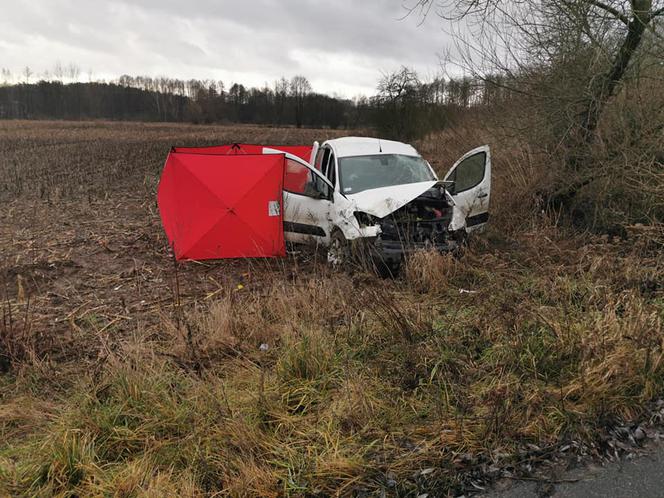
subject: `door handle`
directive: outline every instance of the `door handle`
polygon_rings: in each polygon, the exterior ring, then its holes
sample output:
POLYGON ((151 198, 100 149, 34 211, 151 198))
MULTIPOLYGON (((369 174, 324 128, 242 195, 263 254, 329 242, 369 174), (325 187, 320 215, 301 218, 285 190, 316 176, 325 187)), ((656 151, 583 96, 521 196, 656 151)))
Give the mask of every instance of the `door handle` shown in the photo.
POLYGON ((478 193, 478 198, 485 198, 489 195, 487 193, 483 192, 479 194, 478 193))

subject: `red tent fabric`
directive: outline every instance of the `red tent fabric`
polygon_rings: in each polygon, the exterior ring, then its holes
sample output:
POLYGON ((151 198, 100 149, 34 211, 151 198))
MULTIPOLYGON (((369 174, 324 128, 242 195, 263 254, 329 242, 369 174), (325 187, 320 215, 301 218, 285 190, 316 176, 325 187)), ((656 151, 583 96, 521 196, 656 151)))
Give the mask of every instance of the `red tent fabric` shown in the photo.
POLYGON ((167 238, 178 260, 187 259, 195 260, 246 257, 270 257, 285 256, 283 225, 282 192, 285 160, 283 155, 213 155, 179 151, 184 149, 172 150, 167 159, 158 188, 158 206, 167 238))
POLYGON ((212 155, 213 154, 262 154, 263 148, 268 148, 275 149, 292 154, 308 162, 309 162, 311 153, 313 147, 304 145, 270 145, 248 144, 233 144, 231 145, 210 146, 202 147, 174 147, 172 150, 176 152, 181 152, 212 155))

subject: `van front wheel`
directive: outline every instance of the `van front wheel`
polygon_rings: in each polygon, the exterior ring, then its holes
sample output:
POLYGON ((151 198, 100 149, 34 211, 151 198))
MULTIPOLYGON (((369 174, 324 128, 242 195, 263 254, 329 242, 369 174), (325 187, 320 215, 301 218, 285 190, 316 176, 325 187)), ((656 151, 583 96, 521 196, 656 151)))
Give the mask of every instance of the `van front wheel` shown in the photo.
POLYGON ((342 268, 349 265, 351 260, 350 245, 343 235, 339 230, 335 230, 332 234, 327 253, 327 262, 336 268, 342 268))

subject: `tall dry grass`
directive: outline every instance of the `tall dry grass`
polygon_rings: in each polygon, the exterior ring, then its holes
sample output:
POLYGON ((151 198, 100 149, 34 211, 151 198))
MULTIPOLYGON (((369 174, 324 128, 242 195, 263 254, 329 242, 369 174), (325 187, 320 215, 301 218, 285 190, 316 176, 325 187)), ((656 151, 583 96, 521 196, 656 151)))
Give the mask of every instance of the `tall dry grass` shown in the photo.
POLYGON ((207 308, 193 307, 179 323, 164 316, 162 337, 133 336, 120 341, 95 372, 77 371, 78 381, 54 400, 45 416, 19 412, 28 391, 32 382, 50 382, 47 376, 39 377, 28 362, 13 387, 3 386, 3 403, 14 415, 2 417, 2 432, 9 435, 2 450, 2 486, 6 493, 43 495, 94 494, 154 496, 177 492, 189 497, 215 494, 262 496, 379 492, 410 493, 444 489, 463 490, 464 474, 480 462, 510 463, 512 454, 527 443, 546 446, 577 437, 589 441, 610 422, 638 419, 664 386, 664 305, 660 290, 648 283, 660 282, 664 271, 661 260, 641 258, 622 244, 610 248, 601 239, 572 238, 549 226, 524 234, 517 247, 473 246, 461 260, 431 252, 410 259, 403 280, 386 282, 370 276, 311 276, 292 286, 274 281, 264 292, 248 291, 222 296, 207 308))
MULTIPOLYGON (((539 204, 535 192, 549 171, 527 147, 493 137, 490 127, 469 126, 431 137, 419 146, 440 172, 468 148, 487 141, 493 146, 495 176, 491 227, 486 235, 473 241, 461 259, 433 252, 413 255, 398 280, 382 280, 371 274, 334 272, 320 264, 299 265, 298 260, 242 266, 259 285, 223 285, 216 293, 175 300, 154 318, 158 326, 144 327, 142 315, 128 334, 99 334, 93 323, 77 323, 80 331, 67 346, 78 354, 49 356, 47 352, 15 359, 10 372, 0 376, 0 494, 34 496, 202 496, 407 495, 464 492, 470 481, 495 476, 500 466, 516 467, 532 446, 549 449, 570 441, 592 442, 610 425, 646 418, 649 402, 661 396, 664 387, 663 264, 656 237, 644 229, 631 229, 625 241, 572 230, 539 204)), ((238 268, 221 266, 215 278, 238 268)), ((172 268, 163 277, 173 284, 172 268)))

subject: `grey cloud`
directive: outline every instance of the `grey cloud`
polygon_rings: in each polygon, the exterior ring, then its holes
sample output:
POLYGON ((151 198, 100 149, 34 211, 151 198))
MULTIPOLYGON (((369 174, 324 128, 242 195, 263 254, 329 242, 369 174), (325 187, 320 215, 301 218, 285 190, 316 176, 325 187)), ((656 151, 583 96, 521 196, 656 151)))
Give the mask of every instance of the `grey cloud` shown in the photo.
POLYGON ((0 20, 0 43, 10 47, 0 64, 18 70, 27 64, 42 70, 52 67, 56 60, 76 62, 85 68, 91 67, 96 74, 130 73, 135 74, 161 74, 187 78, 233 79, 249 84, 269 83, 280 77, 301 73, 311 79, 317 91, 371 92, 382 70, 390 70, 402 64, 410 65, 423 72, 436 70, 437 54, 448 43, 436 17, 419 26, 414 18, 398 20, 405 13, 399 0, 337 0, 333 2, 309 0, 200 0, 184 3, 179 0, 110 0, 101 2, 80 0, 18 0, 5 7, 5 14, 0 20))

